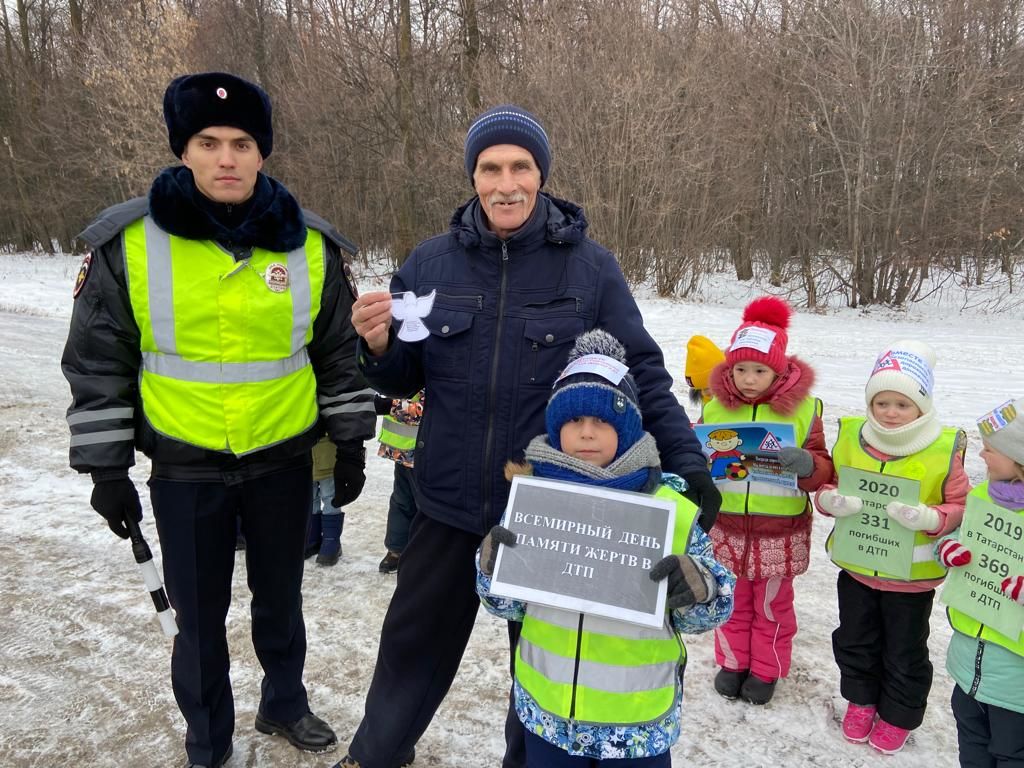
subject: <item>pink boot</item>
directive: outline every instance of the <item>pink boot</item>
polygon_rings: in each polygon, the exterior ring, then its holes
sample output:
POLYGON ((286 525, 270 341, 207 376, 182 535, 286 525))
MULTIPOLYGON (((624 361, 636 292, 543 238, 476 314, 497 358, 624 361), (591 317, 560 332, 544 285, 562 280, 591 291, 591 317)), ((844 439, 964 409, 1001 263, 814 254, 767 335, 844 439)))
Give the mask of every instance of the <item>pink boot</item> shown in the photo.
POLYGON ((853 743, 862 743, 868 740, 875 720, 876 710, 875 706, 862 706, 849 702, 842 723, 842 733, 847 740, 853 743))
POLYGON ((903 748, 911 731, 890 724, 879 718, 871 732, 869 738, 869 744, 883 754, 896 754, 903 748))

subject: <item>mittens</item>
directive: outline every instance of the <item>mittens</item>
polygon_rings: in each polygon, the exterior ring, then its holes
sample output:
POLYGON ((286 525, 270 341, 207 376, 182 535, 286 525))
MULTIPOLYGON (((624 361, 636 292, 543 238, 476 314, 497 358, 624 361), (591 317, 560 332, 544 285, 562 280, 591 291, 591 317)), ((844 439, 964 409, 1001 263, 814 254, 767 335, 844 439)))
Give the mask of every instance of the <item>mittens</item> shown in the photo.
POLYGON ((783 471, 789 473, 793 473, 802 478, 808 477, 813 473, 814 467, 813 455, 808 451, 802 448, 796 447, 783 447, 777 455, 783 471))
POLYGON ((819 507, 828 514, 837 518, 850 516, 859 513, 862 508, 862 501, 859 497, 840 494, 836 489, 822 490, 817 495, 816 500, 819 507))
POLYGON ((949 568, 962 567, 967 565, 971 562, 972 554, 969 549, 959 542, 953 539, 946 539, 940 543, 937 549, 937 559, 944 567, 949 568))
POLYGON ((930 506, 923 504, 912 505, 897 501, 893 501, 887 505, 886 510, 889 516, 896 522, 909 530, 918 531, 933 531, 939 528, 941 524, 940 514, 930 506))
POLYGON ((1004 579, 1000 586, 1005 595, 1020 605, 1024 605, 1024 576, 1018 575, 1004 579))

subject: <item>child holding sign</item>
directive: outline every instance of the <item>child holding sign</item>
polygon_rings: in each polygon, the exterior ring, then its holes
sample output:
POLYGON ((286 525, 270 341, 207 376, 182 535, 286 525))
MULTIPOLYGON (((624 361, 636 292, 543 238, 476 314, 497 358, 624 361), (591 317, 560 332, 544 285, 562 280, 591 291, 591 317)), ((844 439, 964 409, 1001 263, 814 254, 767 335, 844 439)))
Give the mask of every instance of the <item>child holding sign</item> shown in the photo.
POLYGON ((778 456, 783 471, 797 475, 797 488, 786 488, 755 480, 730 480, 719 485, 723 499, 718 521, 711 532, 717 557, 738 575, 734 616, 715 633, 716 660, 721 667, 714 681, 716 692, 728 699, 740 698, 752 704, 765 704, 772 698, 778 678, 786 677, 790 669, 793 639, 797 630, 793 587, 794 577, 805 572, 809 564, 812 512, 808 495, 833 476, 833 466, 826 448, 821 418, 822 402, 810 394, 815 374, 806 363, 786 353, 791 308, 779 298, 763 297, 752 301, 744 311, 742 324, 733 335, 725 361, 714 369, 710 383, 714 398, 704 406, 704 424, 771 422, 792 425, 796 445, 780 449, 778 456))
MULTIPOLYGON (((947 653, 946 668, 956 683, 951 703, 957 726, 961 766, 1004 766, 1024 764, 1024 636, 1019 629, 1011 636, 998 631, 954 607, 950 599, 949 620, 954 630, 947 653)), ((988 469, 987 481, 972 491, 964 526, 978 522, 982 527, 994 517, 981 509, 975 509, 970 502, 977 498, 1015 513, 1018 523, 1011 519, 1010 524, 989 525, 987 538, 1009 546, 1012 555, 1001 554, 983 565, 996 576, 994 586, 1007 599, 1024 606, 1024 569, 1020 564, 1024 558, 1024 405, 1023 398, 1000 407, 979 421, 983 442, 982 457, 988 469)), ((939 561, 948 568, 964 568, 970 564, 982 565, 980 556, 966 546, 963 535, 953 534, 943 539, 936 550, 939 561)), ((945 600, 953 585, 952 579, 944 594, 945 600)))
POLYGON ((935 538, 956 528, 963 516, 965 498, 971 487, 962 466, 967 436, 960 430, 939 425, 932 399, 934 352, 926 343, 901 340, 879 355, 865 388, 866 417, 843 417, 832 453, 840 488, 854 475, 858 495, 837 490, 837 484, 822 485, 815 502, 822 514, 847 519, 829 538, 826 546, 834 562, 842 568, 838 577, 839 626, 833 633, 833 651, 841 676, 841 695, 849 702, 841 725, 845 739, 857 743, 868 741, 876 750, 890 755, 902 749, 910 732, 922 723, 932 679, 927 643, 934 591, 946 573, 931 556, 935 538), (857 555, 840 559, 838 539, 848 536, 862 543, 852 548, 857 555), (889 557, 894 572, 898 565, 903 577, 881 569, 876 559, 879 550, 889 557))
POLYGON ((638 577, 669 581, 664 622, 656 629, 600 616, 498 597, 489 592, 499 543, 517 547, 514 533, 498 525, 485 538, 479 554, 477 590, 488 611, 502 618, 523 623, 515 659, 514 704, 526 731, 526 766, 532 768, 608 763, 625 768, 656 768, 672 765, 669 751, 680 733, 682 681, 686 652, 677 632, 701 633, 726 621, 732 609, 733 575, 713 558, 711 541, 696 522, 697 508, 681 495, 685 485, 674 475, 663 475, 655 439, 643 430, 636 385, 624 364, 625 350, 615 338, 600 329, 579 336, 545 410, 547 433, 532 439, 525 451, 526 464, 508 464, 505 475, 524 474, 604 488, 653 494, 677 505, 672 552, 638 577))

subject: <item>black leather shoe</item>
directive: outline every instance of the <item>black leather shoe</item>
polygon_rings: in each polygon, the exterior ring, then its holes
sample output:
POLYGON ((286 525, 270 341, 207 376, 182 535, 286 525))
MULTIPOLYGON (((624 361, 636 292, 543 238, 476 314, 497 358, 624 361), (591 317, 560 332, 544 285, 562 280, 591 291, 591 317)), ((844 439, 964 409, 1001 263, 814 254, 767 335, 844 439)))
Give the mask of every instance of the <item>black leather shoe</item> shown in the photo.
POLYGON ((734 671, 722 668, 717 674, 714 680, 714 686, 717 693, 727 699, 734 700, 739 697, 741 689, 749 675, 749 670, 734 671))
POLYGON ((378 569, 380 573, 387 574, 396 572, 399 566, 400 559, 400 555, 394 552, 388 551, 383 559, 380 561, 378 569))
MULTIPOLYGON (((233 751, 233 746, 230 743, 225 753, 217 761, 213 762, 209 768, 222 768, 232 755, 233 751)), ((208 768, 202 764, 191 762, 187 762, 184 768, 208 768)))
POLYGON ((337 747, 337 738, 332 729, 321 719, 309 711, 301 719, 289 724, 280 723, 269 719, 258 713, 255 719, 255 727, 257 731, 267 734, 284 736, 291 744, 301 750, 317 753, 331 751, 337 747))

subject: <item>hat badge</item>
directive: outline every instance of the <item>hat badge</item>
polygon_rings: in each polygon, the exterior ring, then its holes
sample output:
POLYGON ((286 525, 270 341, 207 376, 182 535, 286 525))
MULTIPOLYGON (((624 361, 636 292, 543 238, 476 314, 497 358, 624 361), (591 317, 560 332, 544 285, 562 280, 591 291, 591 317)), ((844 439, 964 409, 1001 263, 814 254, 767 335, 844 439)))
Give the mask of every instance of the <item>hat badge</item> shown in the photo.
POLYGON ((215 92, 218 97, 223 100, 226 100, 228 95, 227 90, 223 87, 218 87, 215 92))
POLYGON ((613 410, 617 413, 624 413, 626 409, 626 398, 620 394, 615 396, 613 404, 613 410))

